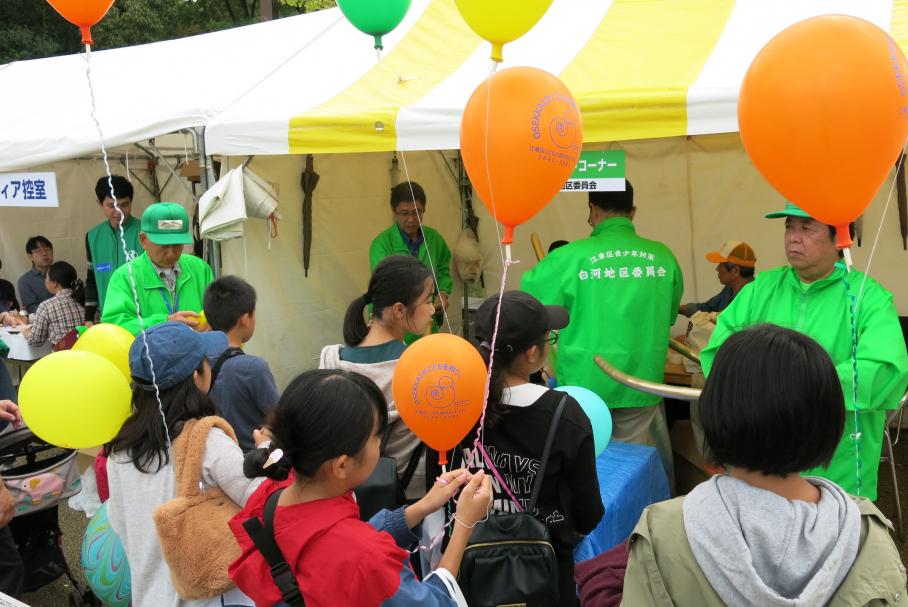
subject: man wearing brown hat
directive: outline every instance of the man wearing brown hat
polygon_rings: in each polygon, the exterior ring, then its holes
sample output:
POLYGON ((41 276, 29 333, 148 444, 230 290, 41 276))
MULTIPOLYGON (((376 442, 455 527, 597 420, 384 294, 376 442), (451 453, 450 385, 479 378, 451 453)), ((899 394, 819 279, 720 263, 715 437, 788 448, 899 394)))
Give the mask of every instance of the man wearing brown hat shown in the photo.
POLYGON ((719 281, 723 286, 722 291, 704 303, 686 303, 681 305, 679 310, 680 314, 689 317, 699 311, 713 313, 718 313, 725 309, 743 287, 754 280, 756 257, 752 247, 744 241, 726 241, 719 250, 707 253, 705 257, 709 261, 717 264, 716 270, 719 281))

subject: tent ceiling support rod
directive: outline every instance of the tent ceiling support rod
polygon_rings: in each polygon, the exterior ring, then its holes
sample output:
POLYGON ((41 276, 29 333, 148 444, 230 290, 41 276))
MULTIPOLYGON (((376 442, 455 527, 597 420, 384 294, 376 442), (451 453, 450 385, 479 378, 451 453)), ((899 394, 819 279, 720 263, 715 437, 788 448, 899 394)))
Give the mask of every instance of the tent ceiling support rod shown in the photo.
POLYGON ((181 183, 186 190, 190 195, 195 203, 198 203, 198 198, 194 192, 183 179, 179 178, 174 169, 156 146, 153 139, 149 139, 148 148, 138 144, 135 145, 147 153, 159 159, 172 175, 177 178, 179 183, 181 183))
MULTIPOLYGON (((193 144, 194 150, 198 156, 200 168, 200 180, 203 191, 207 191, 215 182, 211 159, 207 154, 205 142, 205 126, 200 126, 189 131, 193 137, 193 144)), ((215 278, 220 277, 222 269, 221 250, 220 243, 207 239, 203 239, 204 256, 212 269, 215 278)), ((194 199, 198 205, 198 200, 194 195, 194 199)))
POLYGON ((136 172, 129 168, 122 158, 119 160, 119 164, 125 168, 130 176, 138 182, 153 198, 156 196, 156 192, 150 187, 138 176, 136 172))

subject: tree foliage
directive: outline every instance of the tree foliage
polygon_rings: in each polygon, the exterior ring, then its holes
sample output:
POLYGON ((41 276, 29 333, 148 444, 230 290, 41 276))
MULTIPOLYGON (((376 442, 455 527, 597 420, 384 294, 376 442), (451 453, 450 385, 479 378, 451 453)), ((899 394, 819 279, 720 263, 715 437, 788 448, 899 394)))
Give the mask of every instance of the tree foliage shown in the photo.
MULTIPOLYGON (((261 20, 260 0, 116 0, 107 16, 92 29, 96 50, 107 49, 166 40, 249 24, 261 20)), ((0 0, 0 63, 74 53, 81 50, 80 35, 77 28, 66 21, 44 0, 0 0)), ((334 6, 334 0, 282 0, 274 5, 274 17, 290 16, 334 6)))

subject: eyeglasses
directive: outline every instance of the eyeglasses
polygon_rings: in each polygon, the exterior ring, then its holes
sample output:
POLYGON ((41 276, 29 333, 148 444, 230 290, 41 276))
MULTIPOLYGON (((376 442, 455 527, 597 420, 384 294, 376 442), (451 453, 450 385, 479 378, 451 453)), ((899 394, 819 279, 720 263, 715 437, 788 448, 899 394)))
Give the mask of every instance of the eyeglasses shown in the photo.
POLYGON ((395 211, 395 214, 400 217, 406 219, 413 218, 417 218, 424 215, 424 211, 411 211, 395 211))
POLYGON ((559 333, 555 331, 551 331, 549 336, 547 337, 545 341, 549 344, 551 345, 555 345, 558 341, 559 333))

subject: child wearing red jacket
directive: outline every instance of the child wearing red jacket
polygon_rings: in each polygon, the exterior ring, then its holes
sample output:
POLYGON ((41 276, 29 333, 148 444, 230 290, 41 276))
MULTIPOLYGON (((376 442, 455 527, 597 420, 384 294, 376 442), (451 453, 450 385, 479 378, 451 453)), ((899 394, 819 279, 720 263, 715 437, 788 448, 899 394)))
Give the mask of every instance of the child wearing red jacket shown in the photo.
POLYGON ((284 488, 274 515, 274 539, 294 574, 307 607, 443 607, 459 605, 456 578, 462 556, 475 524, 486 516, 491 499, 491 481, 481 473, 472 476, 463 469, 445 473, 420 502, 392 511, 382 510, 367 523, 361 521, 352 490, 369 478, 379 458, 380 439, 387 424, 387 406, 381 390, 368 377, 341 370, 315 370, 301 374, 286 389, 269 421, 274 447, 284 452, 281 463, 265 466, 265 452, 254 452, 256 472, 271 477, 250 497, 244 509, 229 522, 243 553, 229 568, 230 578, 261 607, 281 604, 281 595, 270 576, 269 567, 241 524, 252 516, 261 518, 269 496, 277 489, 284 488), (453 533, 438 568, 420 583, 409 567, 409 550, 417 545, 422 519, 445 505, 460 488, 453 533), (294 475, 287 479, 290 467, 294 475))

